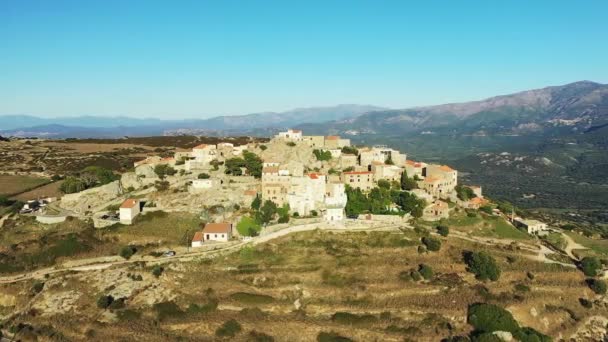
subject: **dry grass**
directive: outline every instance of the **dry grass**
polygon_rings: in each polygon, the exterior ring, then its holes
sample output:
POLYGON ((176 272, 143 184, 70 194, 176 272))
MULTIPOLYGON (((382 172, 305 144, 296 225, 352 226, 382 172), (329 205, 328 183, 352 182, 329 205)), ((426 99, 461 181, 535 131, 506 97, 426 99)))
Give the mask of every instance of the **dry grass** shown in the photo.
POLYGON ((49 179, 40 177, 29 176, 23 175, 4 175, 0 174, 0 195, 4 195, 6 196, 20 193, 37 187, 49 182, 49 179))
MULTIPOLYGON (((436 341, 451 334, 467 334, 470 328, 465 319, 467 306, 475 302, 492 302, 508 308, 521 323, 554 336, 570 334, 582 318, 598 312, 580 307, 578 297, 591 295, 584 285, 584 276, 577 270, 532 261, 522 257, 519 251, 502 247, 484 246, 451 237, 443 238, 440 252, 419 254, 416 249, 420 236, 413 233, 337 233, 314 231, 286 236, 266 244, 209 260, 202 259, 168 266, 161 278, 150 280, 148 288, 132 299, 139 304, 148 291, 168 290, 181 312, 158 323, 154 310, 149 305, 127 304, 128 311, 124 316, 138 319, 122 319, 109 325, 95 322, 102 312, 93 305, 100 292, 92 285, 103 273, 67 285, 63 290, 73 287, 82 293, 79 313, 51 318, 55 327, 65 335, 81 340, 88 329, 93 329, 96 339, 114 340, 128 337, 147 340, 202 339, 213 340, 214 330, 230 319, 236 319, 244 328, 236 340, 244 340, 252 329, 273 336, 279 341, 315 341, 318 333, 332 331, 358 341, 402 341, 407 339, 419 341, 436 341), (485 249, 496 258, 503 271, 498 282, 478 282, 465 268, 462 258, 462 251, 485 249), (404 281, 399 278, 399 272, 416 268, 421 262, 434 268, 435 277, 428 281, 404 281), (191 311, 187 308, 192 304, 203 307, 212 298, 218 299, 219 309, 191 311), (515 289, 516 284, 525 284, 531 290, 522 292, 515 289), (74 315, 80 324, 76 325, 68 319, 74 315), (527 271, 533 273, 534 279, 528 279, 527 271), (296 311, 296 299, 302 307, 296 311)), ((150 234, 144 223, 120 234, 150 234)), ((143 266, 132 265, 126 272, 150 272, 143 266)), ((34 317, 29 321, 39 324, 50 321, 34 317)), ((170 229, 158 231, 158 237, 167 237, 170 229)), ((173 222, 175 217, 167 217, 166 222, 173 222)))

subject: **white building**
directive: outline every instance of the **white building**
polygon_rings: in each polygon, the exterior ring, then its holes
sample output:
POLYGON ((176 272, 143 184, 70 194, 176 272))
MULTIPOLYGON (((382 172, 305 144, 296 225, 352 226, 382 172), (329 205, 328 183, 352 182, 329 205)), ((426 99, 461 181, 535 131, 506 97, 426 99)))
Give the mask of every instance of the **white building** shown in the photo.
POLYGON ((201 144, 193 148, 192 152, 192 156, 194 157, 196 162, 207 164, 211 162, 212 160, 216 159, 216 145, 201 144))
POLYGON ((195 233, 191 243, 191 247, 193 248, 202 247, 203 243, 203 232, 201 231, 199 231, 195 233))
POLYGON ((347 203, 347 196, 345 192, 345 185, 340 182, 332 182, 327 184, 326 188, 325 205, 326 209, 325 212, 324 217, 326 221, 331 222, 342 221, 344 218, 344 209, 347 203))
POLYGON ((276 138, 289 141, 302 141, 303 137, 302 132, 301 130, 288 129, 288 131, 284 132, 279 132, 276 137, 276 138))
POLYGON ((205 225, 202 231, 203 241, 213 241, 226 242, 230 240, 232 236, 232 223, 209 223, 205 225))
POLYGON ((192 189, 197 190, 208 189, 212 187, 213 185, 213 183, 212 179, 196 179, 192 181, 192 189))
POLYGON ((524 219, 517 217, 519 218, 515 218, 513 222, 515 225, 524 229, 530 234, 536 234, 542 231, 547 230, 547 225, 544 223, 540 221, 531 219, 524 219))
POLYGON ((126 199, 122 204, 119 209, 119 216, 121 224, 132 224, 135 217, 141 212, 139 200, 135 199, 126 199))

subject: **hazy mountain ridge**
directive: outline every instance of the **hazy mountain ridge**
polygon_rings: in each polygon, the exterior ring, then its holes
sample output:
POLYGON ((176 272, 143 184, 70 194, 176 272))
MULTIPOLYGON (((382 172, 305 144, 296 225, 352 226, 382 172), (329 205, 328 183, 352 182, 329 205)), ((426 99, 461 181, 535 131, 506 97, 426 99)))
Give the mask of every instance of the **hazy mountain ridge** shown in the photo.
POLYGON ((313 123, 340 120, 376 110, 382 110, 386 108, 367 105, 344 104, 330 107, 321 107, 299 108, 284 112, 269 112, 230 116, 220 116, 206 119, 163 120, 152 118, 136 118, 124 116, 109 117, 95 116, 66 117, 58 118, 43 118, 25 115, 12 115, 0 116, 0 131, 3 135, 53 137, 57 138, 70 137, 86 137, 88 133, 96 137, 108 137, 126 135, 162 135, 168 132, 177 131, 187 134, 188 130, 209 131, 229 131, 236 130, 245 131, 258 128, 274 128, 299 124, 308 122, 313 123))

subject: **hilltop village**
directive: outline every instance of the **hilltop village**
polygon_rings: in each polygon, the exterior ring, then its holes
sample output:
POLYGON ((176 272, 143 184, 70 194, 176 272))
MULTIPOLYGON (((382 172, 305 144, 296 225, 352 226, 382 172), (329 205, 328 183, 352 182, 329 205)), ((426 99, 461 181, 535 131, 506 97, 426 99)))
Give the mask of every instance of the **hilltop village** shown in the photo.
POLYGON ((211 225, 193 236, 192 246, 197 246, 206 240, 226 241, 238 234, 233 229, 244 218, 252 221, 251 234, 259 233, 261 227, 278 218, 278 223, 288 223, 290 218, 317 217, 330 224, 339 225, 346 219, 381 217, 406 221, 412 217, 432 222, 449 217, 450 208, 455 205, 465 208, 478 209, 487 203, 479 186, 458 186, 458 171, 446 165, 429 164, 408 159, 406 154, 386 146, 352 147, 350 140, 335 136, 306 136, 299 130, 290 129, 276 135, 267 143, 250 143, 236 146, 232 143, 202 144, 191 149, 176 151, 173 157, 150 156, 134 163, 134 170, 121 174, 121 179, 102 186, 64 195, 57 205, 66 214, 73 216, 92 216, 97 227, 110 226, 118 221, 123 224, 131 224, 139 214, 157 210, 200 213, 207 223, 222 223, 221 227, 211 225), (239 214, 239 208, 248 208, 253 205, 258 212, 256 217, 248 217, 239 214))

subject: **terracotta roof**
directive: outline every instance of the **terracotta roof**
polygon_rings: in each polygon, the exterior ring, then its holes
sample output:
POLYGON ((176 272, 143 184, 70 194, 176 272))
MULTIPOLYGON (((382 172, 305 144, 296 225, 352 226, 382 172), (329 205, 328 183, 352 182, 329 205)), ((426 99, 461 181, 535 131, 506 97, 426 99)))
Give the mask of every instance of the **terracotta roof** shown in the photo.
POLYGON ((162 158, 161 161, 167 161, 165 162, 175 161, 175 158, 173 157, 165 157, 167 158, 162 158))
POLYGON ((370 171, 351 171, 347 172, 344 172, 344 174, 358 175, 363 174, 372 174, 372 172, 370 171))
POLYGON ((209 223, 204 226, 202 233, 227 233, 231 232, 232 228, 232 224, 230 223, 209 223))
POLYGON ((320 176, 324 176, 324 175, 316 173, 309 173, 308 176, 311 179, 319 179, 320 176))
POLYGON ((291 129, 288 131, 291 131, 293 133, 300 133, 303 131, 299 130, 295 130, 291 129))
POLYGON ((439 169, 446 172, 451 172, 455 170, 450 167, 446 165, 443 165, 439 167, 439 169))
POLYGON ((127 199, 121 204, 120 208, 132 208, 138 205, 138 201, 135 199, 127 199))
POLYGON ((476 197, 469 200, 469 202, 473 204, 483 204, 487 201, 485 199, 478 197, 476 197))
POLYGON ((439 178, 431 177, 426 177, 424 180, 424 182, 429 183, 435 182, 440 180, 439 178))
POLYGON ((375 165, 384 165, 385 163, 378 161, 372 161, 372 164, 375 165))
POLYGON ((257 192, 256 190, 245 190, 244 193, 244 195, 249 196, 254 196, 258 193, 257 192))
POLYGON ((326 140, 338 140, 341 138, 338 136, 328 136, 327 135, 326 140))
POLYGON ((263 167, 262 172, 263 173, 277 173, 279 172, 279 168, 278 167, 274 167, 268 166, 267 167, 263 167))
POLYGON ((203 232, 201 231, 196 231, 192 240, 192 242, 199 242, 203 240, 203 232))
POLYGON ((193 149, 204 149, 208 147, 210 145, 206 144, 201 144, 199 145, 194 147, 193 149))

